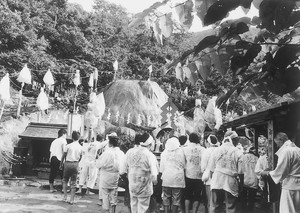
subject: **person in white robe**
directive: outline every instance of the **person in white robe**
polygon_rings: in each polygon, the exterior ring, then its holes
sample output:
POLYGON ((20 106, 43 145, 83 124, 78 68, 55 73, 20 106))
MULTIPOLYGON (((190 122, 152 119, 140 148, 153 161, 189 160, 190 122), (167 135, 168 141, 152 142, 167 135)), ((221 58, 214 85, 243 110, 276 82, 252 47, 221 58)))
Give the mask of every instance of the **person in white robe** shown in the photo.
POLYGON ((140 140, 140 146, 136 146, 128 150, 126 154, 125 161, 122 173, 128 173, 129 189, 130 197, 131 213, 146 213, 149 207, 150 202, 150 198, 153 193, 153 184, 157 184, 157 177, 158 173, 157 166, 157 162, 155 156, 153 158, 153 153, 151 153, 148 147, 152 147, 151 146, 154 140, 147 132, 142 135, 136 135, 136 140, 140 140))
POLYGON ((125 154, 118 148, 119 142, 119 138, 115 136, 109 136, 109 146, 99 158, 96 165, 100 170, 100 175, 101 177, 100 182, 100 186, 102 193, 103 204, 102 207, 104 211, 108 212, 111 205, 112 213, 116 213, 117 198, 118 194, 118 181, 120 176, 120 172, 124 170, 122 168, 125 158, 125 154))
POLYGON ((208 211, 207 206, 207 202, 206 197, 203 192, 204 190, 204 186, 202 181, 202 177, 201 164, 203 153, 205 148, 200 145, 201 138, 195 133, 191 133, 189 136, 190 143, 186 146, 182 148, 184 153, 186 163, 185 174, 185 178, 186 186, 184 191, 185 201, 185 211, 188 212, 190 205, 193 204, 195 205, 194 212, 197 212, 199 209, 201 198, 205 207, 206 211, 208 211))
POLYGON ((258 179, 255 173, 255 167, 257 163, 258 159, 255 152, 255 147, 251 147, 248 152, 248 153, 244 154, 242 158, 243 163, 244 181, 244 185, 243 190, 241 194, 242 202, 242 208, 245 210, 253 210, 254 208, 256 194, 258 186, 258 179))
POLYGON ((75 193, 82 194, 82 188, 85 183, 86 183, 87 188, 86 195, 93 194, 90 190, 94 188, 95 184, 98 174, 98 169, 96 166, 96 159, 97 155, 98 147, 101 143, 97 140, 96 140, 89 143, 85 143, 83 144, 84 156, 81 163, 82 168, 81 169, 79 177, 79 188, 77 192, 75 193))
POLYGON ((180 146, 179 140, 175 137, 171 137, 173 138, 168 139, 165 145, 165 150, 161 153, 160 170, 162 182, 163 198, 164 212, 167 213, 169 212, 171 205, 172 207, 172 213, 176 213, 181 205, 181 197, 183 193, 183 189, 185 188, 185 178, 184 173, 185 165, 185 158, 184 153, 180 146))
POLYGON ((211 158, 212 154, 217 147, 219 147, 220 143, 215 135, 209 135, 206 140, 206 144, 205 142, 207 148, 203 151, 203 154, 201 162, 201 170, 203 174, 202 176, 202 180, 205 185, 206 190, 207 205, 208 210, 210 208, 211 198, 211 190, 210 186, 211 178, 209 166, 209 162, 211 158))
MULTIPOLYGON (((109 148, 109 141, 108 137, 113 136, 113 137, 117 137, 117 134, 114 132, 109 133, 111 134, 107 134, 105 140, 98 138, 100 142, 97 147, 97 153, 96 158, 98 159, 105 150, 109 148)), ((100 185, 101 176, 99 172, 98 179, 99 192, 98 194, 99 202, 97 204, 100 206, 102 206, 102 193, 100 185)))
POLYGON ((211 199, 210 212, 213 213, 217 212, 220 206, 219 200, 225 195, 226 210, 227 213, 236 213, 237 199, 238 197, 243 185, 242 157, 240 150, 236 146, 239 141, 239 137, 235 131, 227 131, 225 134, 224 139, 221 146, 215 149, 209 167, 211 172, 213 173, 211 181, 211 199))
POLYGON ((295 145, 292 141, 290 141, 286 133, 280 132, 275 136, 274 141, 279 149, 276 153, 278 157, 278 161, 275 169, 271 171, 265 171, 261 172, 261 176, 270 176, 276 184, 282 181, 282 188, 280 200, 280 206, 279 213, 300 213, 300 148, 295 145))

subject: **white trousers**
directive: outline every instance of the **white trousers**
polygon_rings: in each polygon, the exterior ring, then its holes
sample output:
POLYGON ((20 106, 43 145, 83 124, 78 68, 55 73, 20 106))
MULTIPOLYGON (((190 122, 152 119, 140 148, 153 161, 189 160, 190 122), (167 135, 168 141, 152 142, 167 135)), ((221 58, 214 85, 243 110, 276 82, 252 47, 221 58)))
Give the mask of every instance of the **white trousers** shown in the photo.
POLYGON ((95 182, 97 178, 98 172, 98 168, 93 165, 87 164, 85 166, 84 164, 80 172, 79 181, 79 185, 84 185, 86 182, 87 187, 92 189, 94 188, 95 182))
POLYGON ((146 197, 139 197, 131 196, 130 194, 130 198, 131 212, 134 213, 146 213, 149 207, 150 203, 150 197, 152 196, 146 197))
POLYGON ((280 200, 280 213, 300 213, 300 190, 292 190, 282 189, 280 200))

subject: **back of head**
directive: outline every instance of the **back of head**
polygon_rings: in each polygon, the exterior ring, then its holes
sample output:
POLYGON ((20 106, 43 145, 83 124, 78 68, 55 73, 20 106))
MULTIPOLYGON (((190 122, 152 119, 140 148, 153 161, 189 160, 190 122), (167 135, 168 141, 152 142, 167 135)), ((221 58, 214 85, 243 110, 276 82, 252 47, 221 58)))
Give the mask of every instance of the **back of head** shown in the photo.
POLYGON ((218 143, 218 140, 216 136, 214 135, 209 135, 207 139, 207 140, 210 144, 215 145, 218 143))
POLYGON ((96 141, 100 141, 104 140, 104 135, 100 134, 99 133, 96 137, 96 141))
POLYGON ((113 147, 117 147, 119 144, 119 138, 116 136, 111 136, 107 137, 109 138, 109 144, 113 147))
POLYGON ((187 140, 187 136, 186 135, 182 135, 178 138, 181 146, 185 144, 187 140))
POLYGON ((200 138, 197 133, 191 133, 189 136, 189 141, 193 143, 197 143, 196 144, 200 143, 200 138))
POLYGON ((146 147, 152 145, 152 144, 154 140, 152 136, 148 133, 143 133, 140 137, 140 145, 146 147))
POLYGON ((77 131, 73 131, 72 133, 72 137, 73 141, 75 141, 79 140, 80 136, 80 133, 77 131))
POLYGON ((175 137, 171 137, 173 138, 169 138, 166 142, 165 149, 169 151, 172 151, 178 149, 180 146, 179 140, 175 137))
POLYGON ((278 132, 275 137, 276 138, 283 141, 284 142, 288 140, 289 140, 288 135, 286 133, 282 132, 278 132))
POLYGON ((64 135, 65 134, 67 134, 67 131, 64 129, 60 129, 58 132, 58 137, 60 137, 64 135))

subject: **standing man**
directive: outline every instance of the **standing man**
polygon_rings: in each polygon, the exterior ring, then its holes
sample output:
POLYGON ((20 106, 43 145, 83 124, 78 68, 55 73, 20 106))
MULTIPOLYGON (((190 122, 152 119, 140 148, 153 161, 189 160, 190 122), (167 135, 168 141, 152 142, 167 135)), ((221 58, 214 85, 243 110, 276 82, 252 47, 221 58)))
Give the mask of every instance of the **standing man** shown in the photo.
POLYGON ((80 133, 76 131, 72 131, 72 136, 73 142, 69 144, 65 147, 64 153, 62 157, 60 166, 62 167, 64 163, 63 181, 64 180, 63 184, 63 188, 64 196, 63 201, 67 202, 67 184, 70 178, 71 192, 71 197, 69 202, 72 206, 74 203, 75 193, 76 187, 76 183, 78 171, 78 166, 80 159, 81 161, 82 153, 82 147, 79 143, 80 133))
POLYGON ((251 147, 247 153, 243 155, 243 161, 244 181, 244 185, 243 190, 241 195, 242 199, 242 206, 243 210, 249 210, 253 211, 255 203, 255 199, 258 186, 258 179, 255 173, 255 167, 257 163, 258 159, 255 152, 255 147, 251 147))
POLYGON ((210 212, 213 213, 217 212, 219 207, 220 201, 225 194, 226 213, 235 213, 236 209, 237 199, 242 188, 243 184, 242 159, 242 154, 236 146, 239 141, 239 137, 235 131, 229 131, 225 133, 224 139, 221 146, 215 149, 209 166, 211 172, 213 172, 211 183, 211 201, 210 212))
POLYGON ((276 184, 282 181, 282 190, 280 200, 280 213, 287 213, 285 212, 294 213, 300 213, 300 148, 296 146, 293 142, 289 140, 287 134, 283 133, 284 132, 279 132, 274 139, 274 143, 275 142, 279 149, 276 153, 278 157, 278 162, 276 168, 272 171, 265 171, 261 172, 261 176, 270 176, 276 184))
POLYGON ((60 162, 62 158, 63 154, 64 147, 67 145, 66 137, 67 135, 67 131, 64 129, 60 129, 58 132, 58 138, 54 140, 51 144, 50 149, 50 171, 49 180, 50 188, 50 192, 54 192, 58 190, 54 189, 54 180, 59 172, 59 174, 61 178, 62 181, 63 179, 62 170, 60 170, 60 162))
MULTIPOLYGON (((201 160, 205 149, 200 144, 200 140, 201 140, 196 133, 192 133, 189 135, 189 139, 190 143, 186 146, 183 149, 184 154, 186 163, 185 176, 185 180, 186 186, 184 191, 185 199, 185 212, 188 213, 189 211, 190 205, 194 202, 196 207, 194 210, 195 213, 198 211, 200 204, 201 197, 207 197, 205 196, 200 196, 203 195, 202 189, 204 188, 202 180, 201 181, 202 176, 201 167, 201 160)), ((205 212, 208 212, 207 205, 206 201, 203 198, 205 208, 205 212)))
POLYGON ((162 174, 161 179, 162 177, 163 196, 164 212, 169 213, 170 208, 172 205, 172 213, 177 213, 179 208, 181 205, 181 199, 185 185, 184 168, 185 170, 185 158, 184 153, 180 146, 179 140, 175 137, 171 137, 173 138, 168 139, 165 145, 165 150, 161 153, 160 172, 162 174))
POLYGON ((97 135, 97 137, 96 141, 92 141, 88 143, 84 143, 83 150, 83 156, 80 163, 82 166, 79 177, 79 188, 77 192, 76 193, 82 194, 82 188, 84 184, 85 183, 86 183, 87 189, 86 193, 87 195, 92 194, 91 189, 93 189, 98 175, 98 169, 96 166, 96 160, 98 148, 101 142, 97 140, 99 135, 97 135))
POLYGON ((131 209, 131 213, 145 213, 149 207, 150 202, 150 198, 153 193, 153 183, 156 184, 158 172, 157 168, 157 164, 154 160, 153 154, 149 151, 148 147, 150 147, 154 140, 147 132, 142 135, 136 135, 136 141, 140 141, 140 145, 128 150, 126 154, 126 158, 123 172, 128 174, 131 209))
POLYGON ((211 190, 210 186, 211 178, 209 166, 210 159, 216 148, 219 147, 220 143, 218 141, 217 137, 214 135, 209 135, 206 140, 205 144, 207 148, 204 150, 201 161, 201 170, 203 174, 202 175, 202 180, 205 185, 205 189, 207 204, 207 209, 205 209, 205 212, 208 212, 211 202, 211 190))
POLYGON ((101 179, 100 180, 100 185, 102 193, 103 204, 102 206, 105 212, 109 212, 110 205, 112 209, 112 213, 116 212, 117 199, 118 193, 118 186, 119 174, 121 170, 121 166, 123 165, 124 161, 125 154, 119 149, 119 138, 115 136, 109 136, 109 148, 101 155, 97 161, 97 166, 100 170, 101 179))

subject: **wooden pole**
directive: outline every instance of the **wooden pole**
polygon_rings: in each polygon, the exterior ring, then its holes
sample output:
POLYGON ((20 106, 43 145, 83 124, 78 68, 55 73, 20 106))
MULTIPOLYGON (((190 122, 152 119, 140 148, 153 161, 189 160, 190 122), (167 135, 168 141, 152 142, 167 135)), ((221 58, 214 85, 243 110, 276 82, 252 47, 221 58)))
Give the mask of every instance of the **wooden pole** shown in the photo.
POLYGON ((73 114, 76 112, 76 108, 74 107, 76 107, 77 93, 77 85, 75 88, 75 97, 74 101, 73 114))
POLYGON ((1 110, 0 117, 0 121, 1 119, 4 111, 5 105, 5 101, 3 101, 3 104, 1 110))
POLYGON ((22 91, 25 83, 23 82, 22 82, 20 91, 19 92, 19 101, 17 111, 17 119, 20 115, 21 108, 22 98, 22 91))

